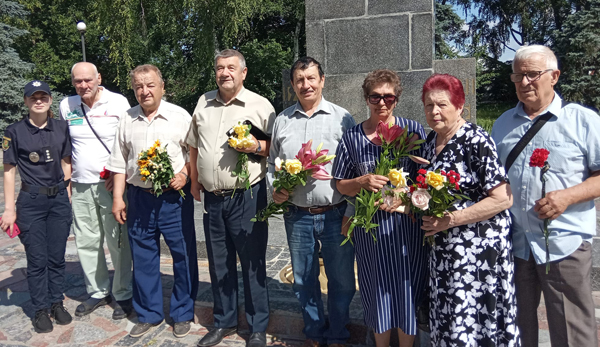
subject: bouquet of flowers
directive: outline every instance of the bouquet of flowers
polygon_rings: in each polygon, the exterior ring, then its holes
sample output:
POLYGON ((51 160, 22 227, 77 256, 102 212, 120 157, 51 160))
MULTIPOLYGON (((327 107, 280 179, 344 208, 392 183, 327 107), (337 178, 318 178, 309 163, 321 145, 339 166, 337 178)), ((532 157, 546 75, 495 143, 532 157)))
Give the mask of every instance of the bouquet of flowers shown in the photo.
POLYGON ((103 170, 99 173, 100 179, 109 179, 111 174, 111 171, 107 170, 106 167, 103 167, 103 170))
MULTIPOLYGON (((255 144, 250 134, 251 126, 252 125, 239 123, 233 127, 233 131, 227 140, 230 147, 240 149, 246 149, 251 147, 255 144)), ((239 183, 244 185, 246 189, 250 189, 248 162, 249 158, 247 153, 238 152, 238 158, 236 166, 232 174, 237 177, 236 188, 239 183)))
MULTIPOLYGON (((322 150, 322 143, 317 147, 316 151, 311 149, 313 140, 309 140, 307 143, 303 144, 295 158, 287 160, 275 159, 275 179, 273 182, 273 187, 277 192, 284 188, 290 195, 298 185, 305 186, 309 176, 319 180, 328 180, 332 178, 323 167, 334 159, 336 155, 328 155, 328 149, 322 150)), ((279 204, 272 202, 265 208, 258 212, 257 215, 250 221, 267 221, 271 215, 284 214, 289 203, 289 200, 279 204)))
MULTIPOLYGON (((383 148, 374 173, 377 175, 388 176, 391 170, 398 165, 400 158, 405 157, 409 157, 413 160, 419 162, 424 161, 424 159, 409 154, 409 152, 419 149, 424 140, 418 140, 418 134, 409 134, 407 129, 402 128, 398 125, 386 124, 380 121, 376 129, 377 137, 372 141, 383 148)), ((377 192, 373 192, 363 189, 356 195, 355 202, 355 214, 350 220, 350 225, 347 236, 342 245, 349 241, 352 242, 351 236, 355 227, 361 227, 365 229, 365 232, 370 233, 376 242, 376 238, 373 229, 379 225, 371 222, 373 217, 379 208, 378 206, 382 201, 382 192, 389 190, 389 187, 377 192)))
MULTIPOLYGON (((459 185, 460 175, 456 172, 452 170, 446 173, 444 170, 428 171, 420 169, 415 183, 407 187, 408 190, 398 195, 405 205, 409 207, 412 212, 424 216, 434 216, 440 218, 444 216, 456 200, 470 199, 468 197, 460 193, 460 187, 459 185)), ((428 236, 427 240, 432 246, 435 244, 433 236, 428 236)))
MULTIPOLYGON (((545 174, 549 171, 550 167, 548 161, 549 151, 545 149, 541 148, 534 149, 534 151, 530 159, 530 167, 537 167, 541 168, 540 175, 540 179, 542 183, 542 198, 545 198, 546 192, 545 187, 546 179, 545 174)), ((548 228, 550 221, 547 217, 544 221, 544 226, 543 231, 545 239, 546 253, 546 275, 549 271, 549 232, 548 228)))
MULTIPOLYGON (((145 182, 149 179, 152 183, 151 191, 158 197, 163 193, 163 187, 165 188, 169 186, 170 182, 175 176, 174 170, 165 145, 163 148, 161 145, 160 140, 157 140, 148 150, 140 151, 137 162, 142 181, 145 182)), ((185 193, 181 190, 178 190, 181 196, 185 198, 185 193)))

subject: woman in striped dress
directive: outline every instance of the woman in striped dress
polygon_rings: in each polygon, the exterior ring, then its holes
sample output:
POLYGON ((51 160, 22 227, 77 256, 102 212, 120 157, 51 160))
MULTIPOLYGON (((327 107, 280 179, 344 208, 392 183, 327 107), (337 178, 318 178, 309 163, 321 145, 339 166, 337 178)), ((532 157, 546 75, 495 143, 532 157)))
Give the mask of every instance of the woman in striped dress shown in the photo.
MULTIPOLYGON (((366 325, 374 329, 377 347, 389 347, 391 328, 398 328, 398 334, 401 347, 412 346, 417 331, 416 308, 424 290, 424 281, 426 274, 426 250, 422 243, 423 233, 420 229, 420 224, 414 222, 406 215, 378 210, 372 221, 379 225, 375 230, 377 241, 362 229, 355 229, 353 236, 358 267, 358 278, 366 325)), ((379 122, 396 124, 425 139, 425 134, 421 125, 415 121, 393 116, 393 111, 396 106, 402 90, 399 76, 391 70, 376 70, 367 75, 362 87, 365 99, 370 110, 370 117, 362 123, 348 130, 343 136, 337 148, 333 175, 338 189, 343 195, 354 196, 363 188, 373 191, 381 189, 388 181, 387 177, 371 174, 374 170, 382 149, 371 141, 377 136, 376 129, 379 122)), ((418 166, 409 159, 405 158, 400 160, 399 166, 414 177, 418 166)), ((350 216, 354 213, 352 208, 348 208, 345 216, 350 216)), ((346 231, 348 224, 344 223, 346 231)))

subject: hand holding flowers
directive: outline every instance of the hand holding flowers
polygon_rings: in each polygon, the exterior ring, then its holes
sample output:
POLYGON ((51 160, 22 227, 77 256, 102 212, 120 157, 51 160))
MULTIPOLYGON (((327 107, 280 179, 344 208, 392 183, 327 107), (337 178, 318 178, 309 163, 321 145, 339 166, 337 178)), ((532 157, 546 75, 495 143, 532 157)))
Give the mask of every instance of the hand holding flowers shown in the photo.
MULTIPOLYGON (((332 178, 323 167, 333 160, 336 155, 328 155, 328 150, 322 150, 322 144, 319 145, 316 151, 311 150, 313 140, 309 140, 307 143, 303 144, 295 158, 287 160, 275 159, 275 169, 273 187, 276 192, 286 191, 288 197, 298 185, 305 185, 309 176, 319 180, 328 180, 332 178)), ((284 214, 289 203, 287 200, 280 203, 272 202, 266 208, 258 212, 252 221, 267 221, 271 215, 284 214)))
MULTIPOLYGON (((530 159, 529 167, 537 167, 541 168, 540 173, 540 178, 542 185, 542 201, 546 196, 546 189, 545 185, 547 178, 546 180, 545 174, 549 171, 550 167, 548 161, 549 151, 545 149, 541 148, 534 149, 534 151, 530 159)), ((549 264, 549 232, 548 227, 550 222, 550 218, 544 218, 543 234, 544 234, 546 250, 546 274, 548 274, 550 265, 549 264)), ((539 212, 539 201, 536 207, 539 212)))
MULTIPOLYGON (((175 175, 169 155, 166 149, 166 144, 163 148, 161 145, 160 140, 156 140, 150 148, 139 153, 137 162, 139 171, 143 182, 150 180, 152 184, 151 192, 158 197, 163 193, 164 188, 169 187, 170 184, 175 175)), ((182 197, 185 197, 185 193, 180 189, 178 191, 182 197)))
MULTIPOLYGON (((379 177, 384 177, 387 184, 387 179, 393 180, 399 184, 404 180, 406 175, 403 173, 393 171, 402 157, 409 157, 415 161, 425 160, 419 157, 409 155, 409 152, 419 149, 424 140, 420 139, 418 134, 409 134, 407 129, 403 128, 396 124, 379 122, 376 130, 377 136, 371 141, 375 144, 382 147, 382 150, 373 176, 369 177, 370 181, 379 177), (388 176, 392 171, 392 177, 388 176)), ((352 232, 355 227, 365 228, 365 232, 370 232, 376 242, 376 238, 373 229, 379 225, 371 222, 380 205, 384 203, 381 190, 371 187, 368 189, 362 188, 356 196, 355 203, 355 214, 350 220, 350 225, 347 236, 342 245, 351 240, 352 232)))
MULTIPOLYGON (((255 145, 255 139, 250 133, 251 125, 239 123, 233 127, 233 132, 228 139, 229 146, 237 150, 243 150, 251 148, 255 145)), ((240 183, 244 185, 246 189, 250 189, 250 182, 249 180, 250 176, 248 166, 248 153, 241 151, 238 154, 238 158, 235 169, 233 170, 232 174, 237 177, 236 186, 240 183)))

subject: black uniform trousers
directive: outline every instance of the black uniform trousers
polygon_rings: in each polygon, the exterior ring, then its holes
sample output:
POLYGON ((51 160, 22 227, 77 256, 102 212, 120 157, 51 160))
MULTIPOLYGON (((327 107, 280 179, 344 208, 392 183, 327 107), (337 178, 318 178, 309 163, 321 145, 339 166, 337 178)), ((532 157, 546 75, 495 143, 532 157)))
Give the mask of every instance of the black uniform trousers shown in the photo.
POLYGON ((265 207, 267 203, 267 192, 265 178, 248 190, 238 189, 234 195, 219 196, 209 192, 205 193, 204 200, 206 213, 203 220, 212 289, 214 301, 214 325, 218 328, 236 327, 238 314, 238 281, 236 261, 236 252, 239 257, 243 276, 246 318, 251 332, 264 332, 268 326, 269 310, 266 270, 266 250, 268 235, 268 228, 266 222, 251 222, 257 211, 265 207))
POLYGON ((16 204, 17 217, 16 222, 21 231, 20 239, 25 249, 27 261, 27 279, 33 306, 36 311, 49 308, 51 304, 64 300, 63 291, 65 275, 65 251, 72 221, 72 211, 67 191, 63 182, 57 195, 51 196, 37 193, 35 187, 31 187, 31 192, 20 191, 16 204))

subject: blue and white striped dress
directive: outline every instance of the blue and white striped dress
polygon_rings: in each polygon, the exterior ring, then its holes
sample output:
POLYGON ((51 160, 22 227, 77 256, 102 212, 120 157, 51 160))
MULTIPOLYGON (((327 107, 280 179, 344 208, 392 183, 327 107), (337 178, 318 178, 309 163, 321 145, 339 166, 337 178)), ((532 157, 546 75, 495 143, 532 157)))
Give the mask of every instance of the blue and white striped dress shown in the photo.
MULTIPOLYGON (((364 312, 365 324, 374 329, 376 333, 382 333, 394 327, 402 329, 405 334, 417 335, 416 308, 424 294, 425 280, 427 273, 427 249, 423 245, 423 233, 420 228, 421 223, 412 221, 407 215, 396 213, 391 214, 380 210, 374 216, 373 222, 379 224, 375 231, 377 239, 376 243, 370 234, 359 228, 354 230, 354 238, 359 284, 364 312)), ((345 132, 337 148, 333 174, 334 179, 352 179, 373 172, 383 147, 374 144, 367 138, 361 123, 345 132)), ((394 121, 402 127, 408 127, 409 132, 418 134, 424 139, 426 138, 423 128, 417 121, 396 117, 394 121)), ((419 166, 407 158, 402 158, 399 165, 414 178, 419 166)))

